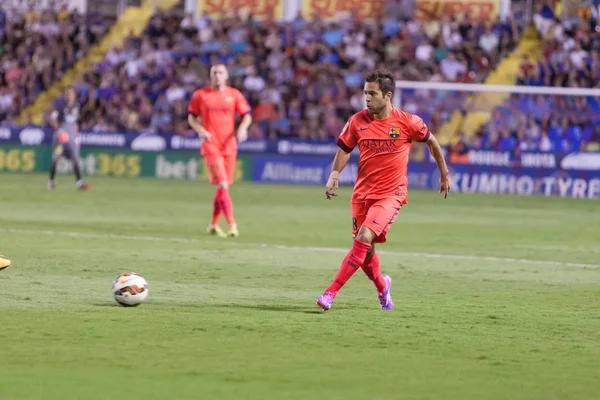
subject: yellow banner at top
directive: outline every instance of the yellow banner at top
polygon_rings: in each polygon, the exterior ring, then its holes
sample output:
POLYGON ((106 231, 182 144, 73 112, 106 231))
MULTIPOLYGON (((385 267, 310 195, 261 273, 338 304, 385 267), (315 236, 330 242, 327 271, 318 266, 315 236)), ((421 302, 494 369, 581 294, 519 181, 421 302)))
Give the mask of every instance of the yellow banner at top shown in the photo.
POLYGON ((477 21, 495 21, 499 13, 499 0, 417 0, 416 18, 420 20, 431 20, 440 19, 444 16, 462 16, 469 15, 472 20, 477 21))
MULTIPOLYGON (((416 0, 416 19, 424 21, 441 19, 443 15, 454 16, 469 14, 474 21, 493 21, 499 13, 499 0, 416 0)), ((343 14, 351 14, 360 20, 375 20, 385 17, 385 0, 302 0, 302 12, 305 18, 319 17, 326 20, 332 20, 339 17, 343 14)))
POLYGON ((302 13, 304 17, 310 19, 315 16, 319 17, 326 20, 331 20, 340 16, 341 13, 352 13, 357 19, 364 20, 376 19, 383 16, 384 10, 385 0, 302 0, 302 13))
POLYGON ((196 11, 196 16, 206 16, 217 19, 223 16, 231 16, 235 13, 239 12, 243 15, 252 15, 252 17, 258 19, 271 18, 275 20, 282 20, 283 16, 284 0, 197 0, 196 11))

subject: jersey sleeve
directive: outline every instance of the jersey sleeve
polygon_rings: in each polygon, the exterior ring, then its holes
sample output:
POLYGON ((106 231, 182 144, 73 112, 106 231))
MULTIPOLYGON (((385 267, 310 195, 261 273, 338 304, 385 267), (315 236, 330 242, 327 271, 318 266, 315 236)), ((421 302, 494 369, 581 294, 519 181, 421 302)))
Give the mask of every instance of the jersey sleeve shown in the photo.
POLYGON ((341 149, 347 153, 351 153, 357 144, 358 140, 355 127, 354 121, 354 117, 351 117, 346 124, 343 129, 337 140, 337 144, 341 149))
POLYGON ((202 103, 201 92, 199 91, 195 91, 190 101, 188 108, 188 112, 192 114, 197 117, 201 115, 202 109, 201 111, 202 103))
POLYGON ((415 115, 411 115, 409 121, 409 125, 410 139, 414 141, 421 142, 426 142, 429 138, 431 134, 428 127, 420 117, 415 115))
POLYGON ((235 101, 236 101, 235 105, 235 109, 238 114, 242 116, 249 113, 251 110, 251 108, 249 104, 241 92, 238 90, 236 94, 235 101))

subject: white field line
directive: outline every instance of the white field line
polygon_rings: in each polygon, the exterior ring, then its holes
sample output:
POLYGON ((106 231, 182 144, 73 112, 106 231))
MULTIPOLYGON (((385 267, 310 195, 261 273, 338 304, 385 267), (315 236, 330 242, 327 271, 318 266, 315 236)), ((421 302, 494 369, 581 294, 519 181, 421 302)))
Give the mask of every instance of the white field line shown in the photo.
MULTIPOLYGON (((404 257, 446 259, 451 260, 487 261, 543 265, 563 266, 583 268, 600 268, 599 264, 592 264, 525 259, 485 256, 463 255, 429 253, 407 252, 378 250, 378 254, 404 257)), ((47 230, 11 229, 0 228, 0 232, 54 236, 97 239, 106 239, 159 242, 192 243, 206 243, 205 241, 194 239, 161 237, 157 236, 147 236, 91 233, 47 230)), ((326 252, 347 253, 348 249, 341 248, 321 247, 310 247, 279 245, 244 243, 239 243, 244 246, 290 250, 297 251, 326 252)))

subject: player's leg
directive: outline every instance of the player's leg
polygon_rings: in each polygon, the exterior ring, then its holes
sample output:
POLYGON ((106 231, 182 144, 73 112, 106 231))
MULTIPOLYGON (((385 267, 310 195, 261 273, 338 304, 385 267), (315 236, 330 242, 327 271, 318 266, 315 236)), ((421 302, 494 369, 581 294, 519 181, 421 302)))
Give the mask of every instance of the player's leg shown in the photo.
POLYGON ((353 236, 355 237, 353 247, 343 260, 339 270, 330 286, 325 290, 324 294, 317 299, 317 305, 324 310, 329 310, 332 302, 339 291, 354 274, 364 263, 371 245, 378 235, 369 228, 363 225, 370 202, 364 203, 352 203, 353 225, 353 236))
POLYGON ((377 262, 379 258, 375 252, 375 244, 374 242, 371 246, 371 247, 367 253, 367 258, 366 256, 365 261, 362 266, 363 271, 369 280, 375 282, 375 275, 373 274, 373 270, 372 266, 373 262, 373 258, 377 258, 377 262))
POLYGON ((381 308, 384 310, 389 310, 393 309, 393 303, 390 292, 392 280, 388 275, 382 275, 380 268, 380 261, 375 249, 375 245, 374 243, 369 251, 369 254, 365 260, 362 267, 364 273, 374 284, 377 290, 381 308))
POLYGON ((8 259, 4 258, 4 257, 1 253, 0 255, 0 271, 1 271, 7 268, 11 265, 11 261, 8 259))
POLYGON ((71 161, 74 175, 76 180, 76 185, 78 189, 84 191, 89 189, 89 185, 82 180, 82 176, 79 163, 79 158, 75 148, 70 144, 64 144, 64 156, 66 159, 71 161))
POLYGON ((69 140, 69 136, 67 132, 61 131, 60 130, 56 132, 52 142, 53 150, 53 156, 51 165, 50 170, 50 175, 48 183, 48 189, 53 190, 55 187, 55 177, 57 165, 61 158, 65 157, 64 152, 65 146, 69 140))
MULTIPOLYGON (((376 202, 370 207, 362 227, 367 227, 374 231, 377 235, 373 243, 385 243, 387 233, 394 222, 401 208, 402 204, 394 199, 385 199, 376 202)), ((374 283, 377 289, 380 303, 382 310, 389 310, 393 309, 393 303, 390 292, 392 280, 390 277, 381 273, 379 258, 375 251, 374 244, 371 249, 371 256, 366 258, 362 268, 365 273, 374 283)))
POLYGON ((53 143, 53 151, 52 162, 50 168, 49 174, 48 189, 53 190, 55 187, 55 178, 57 165, 59 161, 63 156, 63 145, 58 143, 53 143))
POLYGON ((215 195, 213 199, 213 209, 211 222, 207 228, 207 232, 214 236, 225 237, 227 236, 220 227, 219 224, 220 217, 223 211, 223 196, 220 187, 221 182, 226 179, 223 156, 217 154, 207 154, 205 157, 205 161, 206 167, 209 173, 209 180, 211 184, 216 186, 215 195))
POLYGON ((229 191, 229 186, 233 184, 234 180, 237 154, 231 154, 224 156, 224 163, 227 180, 226 184, 221 185, 223 193, 222 195, 223 201, 223 212, 228 224, 228 237, 235 237, 239 236, 239 231, 234 217, 233 208, 233 203, 229 191))

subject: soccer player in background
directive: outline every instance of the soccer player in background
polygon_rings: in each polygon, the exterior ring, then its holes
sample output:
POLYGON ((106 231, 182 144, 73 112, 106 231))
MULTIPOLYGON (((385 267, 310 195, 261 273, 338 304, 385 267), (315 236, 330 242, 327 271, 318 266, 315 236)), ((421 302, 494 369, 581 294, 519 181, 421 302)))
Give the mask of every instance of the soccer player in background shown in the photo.
POLYGON ((80 169, 79 162, 78 123, 80 106, 77 102, 77 94, 74 87, 68 87, 65 92, 66 104, 62 105, 51 114, 52 124, 56 130, 54 134, 52 142, 53 150, 53 157, 50 172, 50 178, 48 182, 48 189, 55 189, 55 177, 58 161, 63 157, 72 162, 73 171, 76 179, 76 185, 79 190, 85 190, 89 189, 89 185, 83 182, 80 169))
POLYGON ((201 146, 200 151, 205 160, 209 173, 210 184, 216 185, 216 191, 213 203, 212 219, 207 229, 210 234, 222 237, 228 236, 233 237, 239 236, 238 228, 234 217, 232 201, 228 189, 233 182, 237 155, 237 142, 244 142, 247 138, 247 132, 252 120, 250 113, 251 109, 248 103, 239 90, 226 85, 228 78, 228 70, 224 64, 212 65, 210 72, 211 85, 194 92, 188 108, 188 122, 201 139, 201 146), (224 214, 228 225, 228 231, 226 235, 219 225, 220 214, 224 214), (235 133, 235 116, 237 112, 241 117, 241 121, 235 133))
POLYGON ((394 75, 388 70, 374 70, 367 75, 364 87, 367 108, 353 115, 348 121, 337 141, 339 147, 325 191, 327 200, 337 195, 332 191, 339 186, 339 175, 346 165, 354 148, 358 146, 360 152, 359 167, 351 201, 354 245, 344 259, 338 272, 331 284, 317 300, 317 305, 326 311, 330 309, 333 301, 341 288, 360 267, 375 285, 382 310, 393 310, 393 303, 390 293, 392 278, 381 273, 378 255, 375 251, 375 243, 386 243, 386 235, 403 205, 407 203, 407 168, 411 143, 414 141, 426 143, 438 166, 440 173, 440 193, 447 197, 451 184, 449 173, 440 145, 421 118, 397 109, 392 105, 391 100, 395 87, 394 75))
POLYGON ((0 255, 0 271, 1 271, 7 268, 11 265, 11 261, 8 259, 4 258, 4 257, 1 253, 0 255))

